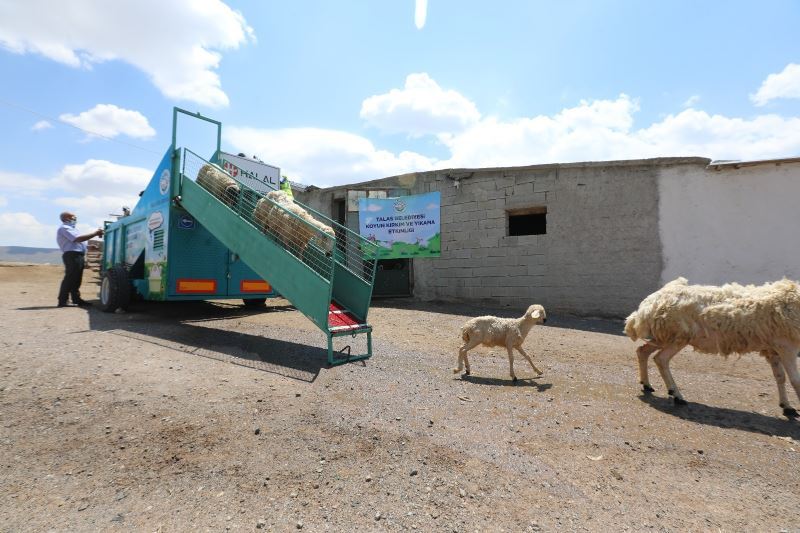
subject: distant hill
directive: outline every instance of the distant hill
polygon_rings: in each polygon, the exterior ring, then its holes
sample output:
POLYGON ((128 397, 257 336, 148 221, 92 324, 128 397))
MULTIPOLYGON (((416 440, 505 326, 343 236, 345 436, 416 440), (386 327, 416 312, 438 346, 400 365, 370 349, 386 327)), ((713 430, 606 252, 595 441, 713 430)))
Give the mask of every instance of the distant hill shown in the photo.
POLYGON ((9 262, 17 262, 42 264, 46 263, 55 264, 62 264, 61 251, 57 248, 40 248, 13 246, 0 246, 0 261, 9 262))

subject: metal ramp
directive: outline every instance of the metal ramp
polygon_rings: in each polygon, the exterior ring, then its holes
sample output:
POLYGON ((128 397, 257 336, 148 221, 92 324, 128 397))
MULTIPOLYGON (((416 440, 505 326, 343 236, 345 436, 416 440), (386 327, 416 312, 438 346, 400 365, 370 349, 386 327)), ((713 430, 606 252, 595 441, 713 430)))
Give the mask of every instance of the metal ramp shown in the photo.
POLYGON ((328 363, 332 365, 368 358, 372 355, 371 328, 367 318, 375 278, 377 246, 359 235, 309 207, 297 203, 315 218, 333 229, 335 238, 265 196, 274 189, 270 184, 249 177, 246 172, 237 173, 236 179, 217 166, 214 171, 221 174, 223 179, 208 180, 210 162, 185 148, 175 153, 178 158, 179 182, 174 201, 196 219, 213 235, 270 284, 328 336, 328 363), (354 336, 367 335, 367 353, 353 354, 333 351, 333 338, 348 335, 354 336), (264 217, 255 214, 258 205, 262 209, 272 209, 271 213, 292 222, 280 224, 266 224, 264 217))

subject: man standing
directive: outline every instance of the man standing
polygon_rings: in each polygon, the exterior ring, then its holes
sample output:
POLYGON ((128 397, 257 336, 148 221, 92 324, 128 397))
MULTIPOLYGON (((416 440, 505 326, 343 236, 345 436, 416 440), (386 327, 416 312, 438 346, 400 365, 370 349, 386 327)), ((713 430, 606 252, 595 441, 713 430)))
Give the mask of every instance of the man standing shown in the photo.
POLYGON ((62 257, 65 267, 65 275, 60 287, 58 298, 58 307, 66 307, 68 296, 71 296, 73 304, 80 306, 91 306, 89 302, 81 299, 79 289, 81 284, 85 261, 86 246, 85 242, 94 237, 103 235, 103 230, 99 229, 90 233, 79 235, 75 227, 77 218, 72 212, 64 212, 59 216, 62 224, 57 233, 57 241, 62 253, 62 257))

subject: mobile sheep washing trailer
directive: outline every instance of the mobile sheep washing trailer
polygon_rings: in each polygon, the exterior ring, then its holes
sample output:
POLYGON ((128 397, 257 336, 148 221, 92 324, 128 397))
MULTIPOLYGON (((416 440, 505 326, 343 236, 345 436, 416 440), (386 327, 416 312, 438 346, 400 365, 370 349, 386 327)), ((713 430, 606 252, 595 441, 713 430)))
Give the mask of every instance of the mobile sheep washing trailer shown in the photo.
POLYGON ((367 358, 372 355, 371 328, 367 318, 375 277, 377 249, 376 245, 311 208, 298 204, 315 218, 334 230, 335 238, 265 196, 275 188, 280 169, 263 164, 244 165, 241 159, 220 151, 221 123, 183 109, 173 108, 172 142, 132 213, 114 222, 106 222, 100 292, 101 308, 107 312, 126 308, 133 297, 159 301, 240 298, 248 305, 263 305, 266 298, 280 293, 327 335, 328 363, 332 365, 367 358), (176 146, 178 114, 215 124, 217 129, 216 151, 208 161, 187 148, 176 146), (361 354, 333 354, 333 337, 366 334, 367 353, 361 354), (276 227, 253 215, 258 202, 292 223, 276 227), (216 181, 208 182, 209 173, 215 174, 216 181))

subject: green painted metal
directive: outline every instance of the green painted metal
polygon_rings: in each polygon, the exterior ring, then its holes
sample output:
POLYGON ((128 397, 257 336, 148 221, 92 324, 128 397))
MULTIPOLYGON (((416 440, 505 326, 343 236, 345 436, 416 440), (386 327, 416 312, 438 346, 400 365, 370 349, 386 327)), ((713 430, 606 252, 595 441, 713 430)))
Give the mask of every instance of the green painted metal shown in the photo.
POLYGON ((202 224, 197 223, 195 228, 189 231, 179 229, 179 221, 182 214, 177 208, 172 207, 169 219, 169 232, 171 237, 168 242, 168 261, 169 265, 166 292, 168 299, 181 299, 187 295, 178 293, 177 286, 178 279, 184 278, 215 279, 217 289, 215 293, 202 294, 203 299, 224 298, 228 296, 227 264, 229 252, 228 248, 211 234, 202 224))
POLYGON ((178 114, 184 114, 188 116, 217 125, 217 131, 216 154, 221 150, 221 129, 222 125, 219 121, 203 116, 198 112, 193 112, 177 107, 173 107, 172 138, 171 147, 172 153, 171 191, 175 194, 175 192, 180 190, 180 186, 179 182, 180 176, 180 152, 177 145, 177 134, 178 114))
POLYGON ((328 343, 328 364, 335 365, 369 358, 372 354, 372 328, 368 326, 356 331, 331 331, 328 322, 329 307, 332 298, 358 318, 362 324, 366 323, 375 278, 377 246, 307 206, 301 206, 321 220, 348 236, 343 249, 335 249, 332 257, 326 258, 309 246, 304 256, 317 254, 313 262, 303 261, 263 234, 252 222, 251 208, 241 205, 245 195, 256 193, 244 186, 237 206, 231 209, 207 191, 183 175, 181 167, 181 152, 177 146, 177 120, 179 112, 217 125, 217 155, 221 148, 221 122, 175 107, 173 113, 170 195, 178 208, 185 209, 217 239, 238 256, 260 276, 265 279, 326 334, 328 343), (367 353, 333 357, 333 337, 354 336, 367 334, 367 353), (354 251, 360 260, 354 260, 354 251))
POLYGON ((352 252, 357 251, 360 257, 372 261, 349 261, 348 253, 343 253, 341 249, 336 249, 335 260, 335 268, 333 278, 334 283, 332 292, 334 300, 360 319, 361 323, 366 323, 373 290, 377 264, 378 246, 345 226, 337 223, 328 217, 310 207, 296 202, 319 219, 322 220, 343 235, 346 242, 350 242, 352 247, 346 251, 352 252))
POLYGON ((367 283, 339 262, 336 262, 333 279, 334 281, 332 294, 334 299, 353 314, 359 318, 362 323, 366 323, 373 285, 367 283))
POLYGON ((372 327, 357 331, 356 333, 350 332, 328 332, 328 364, 334 366, 370 358, 372 355, 372 327), (354 337, 360 334, 367 334, 367 352, 363 354, 351 354, 343 355, 342 352, 333 352, 333 337, 353 336, 354 337), (341 355, 333 355, 336 353, 341 355))
POLYGON ((182 179, 181 185, 180 205, 200 222, 206 229, 226 246, 237 254, 258 274, 269 281, 278 292, 290 301, 317 326, 324 331, 328 331, 328 312, 331 295, 331 283, 299 260, 286 250, 269 239, 254 226, 237 215, 210 193, 189 179, 182 179))

